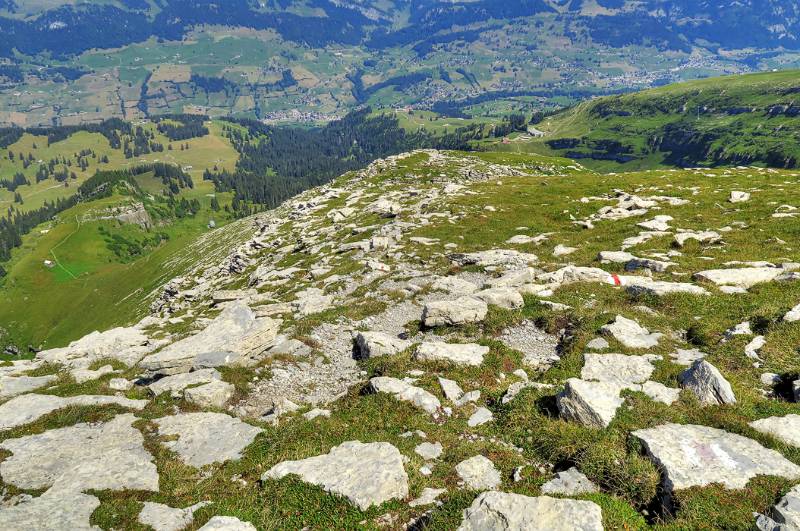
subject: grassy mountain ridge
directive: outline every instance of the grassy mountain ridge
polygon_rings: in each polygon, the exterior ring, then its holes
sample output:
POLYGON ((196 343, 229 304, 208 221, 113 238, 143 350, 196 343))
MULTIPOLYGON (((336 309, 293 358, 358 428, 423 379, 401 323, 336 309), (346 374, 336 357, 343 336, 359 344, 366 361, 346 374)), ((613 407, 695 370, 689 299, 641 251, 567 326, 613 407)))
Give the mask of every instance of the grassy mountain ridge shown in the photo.
POLYGON ((536 126, 547 134, 541 138, 513 142, 499 149, 543 151, 582 160, 593 166, 610 168, 620 164, 624 167, 743 165, 762 165, 774 167, 795 168, 800 161, 800 71, 784 71, 691 81, 624 95, 603 97, 584 102, 551 117, 536 126))

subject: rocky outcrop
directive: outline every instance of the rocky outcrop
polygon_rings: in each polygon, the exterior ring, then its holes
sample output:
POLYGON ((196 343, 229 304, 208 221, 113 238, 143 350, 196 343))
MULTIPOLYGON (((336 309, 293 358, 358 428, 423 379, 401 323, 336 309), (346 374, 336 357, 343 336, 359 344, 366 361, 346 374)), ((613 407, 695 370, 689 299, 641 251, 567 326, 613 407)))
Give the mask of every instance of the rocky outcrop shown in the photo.
POLYGON ((547 496, 533 497, 516 494, 496 492, 485 492, 478 496, 469 508, 464 511, 464 516, 458 531, 483 531, 487 530, 508 531, 522 530, 539 531, 568 531, 572 530, 591 531, 603 531, 601 508, 594 502, 552 498, 547 496))

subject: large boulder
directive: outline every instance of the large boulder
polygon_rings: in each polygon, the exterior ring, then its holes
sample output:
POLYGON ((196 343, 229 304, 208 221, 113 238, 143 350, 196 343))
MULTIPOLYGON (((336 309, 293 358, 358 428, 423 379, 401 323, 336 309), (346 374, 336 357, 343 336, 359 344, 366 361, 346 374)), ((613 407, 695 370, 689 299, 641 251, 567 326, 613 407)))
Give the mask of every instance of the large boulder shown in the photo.
POLYGON ((352 503, 363 511, 393 499, 404 499, 408 494, 408 478, 403 465, 404 458, 394 446, 386 442, 363 443, 359 441, 349 441, 333 448, 326 454, 297 461, 286 461, 278 464, 262 475, 262 480, 280 479, 288 475, 295 475, 305 482, 320 486, 326 491, 346 497, 352 503))
POLYGON ((248 306, 239 300, 230 304, 202 331, 170 345, 158 352, 144 358, 140 363, 141 367, 153 373, 169 375, 189 371, 198 363, 202 366, 227 365, 250 365, 258 361, 263 353, 275 344, 280 322, 269 318, 257 319, 248 306))
POLYGON ((487 303, 473 297, 462 297, 453 301, 437 301, 431 302, 425 305, 423 310, 422 319, 424 326, 431 327, 449 325, 459 325, 480 322, 485 318, 488 311, 487 303))
POLYGON ((586 426, 601 428, 608 426, 615 416, 617 409, 625 402, 620 396, 621 389, 619 385, 605 382, 592 382, 571 378, 566 383, 564 390, 557 397, 557 407, 562 418, 578 422, 586 426))
POLYGON ((363 359, 397 354, 405 350, 411 345, 410 341, 404 340, 392 335, 380 332, 369 332, 365 331, 355 333, 354 340, 358 358, 363 359))
POLYGON ((477 497, 469 508, 465 510, 459 531, 603 531, 601 508, 595 502, 554 498, 546 496, 532 497, 517 494, 497 492, 484 492, 477 497))
POLYGON ((678 377, 682 387, 689 390, 696 395, 699 401, 706 405, 712 405, 733 404, 737 402, 730 384, 723 376, 718 369, 703 359, 697 359, 690 367, 678 377))
POLYGON ((417 347, 415 355, 417 360, 432 362, 447 362, 459 365, 480 366, 483 362, 483 358, 490 351, 489 347, 476 344, 462 344, 438 342, 425 342, 417 347))
POLYGON ((771 475, 793 480, 800 478, 800 466, 789 461, 776 451, 765 448, 752 439, 711 427, 696 425, 666 424, 652 428, 633 431, 632 435, 641 441, 647 453, 662 471, 664 487, 666 492, 719 483, 730 489, 744 489, 749 480, 758 475, 771 475))

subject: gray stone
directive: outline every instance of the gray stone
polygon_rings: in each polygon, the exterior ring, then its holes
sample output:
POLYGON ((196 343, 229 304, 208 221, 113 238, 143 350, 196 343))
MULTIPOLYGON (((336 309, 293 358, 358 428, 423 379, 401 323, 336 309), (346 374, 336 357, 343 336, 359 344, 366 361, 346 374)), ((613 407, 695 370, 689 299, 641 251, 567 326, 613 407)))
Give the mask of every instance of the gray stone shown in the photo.
POLYGON ((493 416, 492 412, 488 409, 484 407, 480 407, 469 418, 467 423, 469 427, 476 427, 487 423, 493 421, 493 416))
POLYGON ((257 531, 257 528, 251 523, 242 521, 237 518, 228 516, 215 516, 197 531, 257 531))
POLYGON ((90 518, 95 509, 100 506, 100 500, 94 496, 73 491, 51 488, 40 496, 10 507, 0 509, 0 529, 7 531, 65 531, 100 531, 99 527, 90 524, 90 518))
POLYGON ((555 478, 542 485, 541 490, 542 494, 559 494, 572 496, 589 493, 598 492, 598 487, 576 468, 573 467, 565 471, 556 473, 555 478))
POLYGON ((473 403, 477 402, 480 398, 481 394, 480 390, 473 390, 463 394, 458 400, 453 403, 458 407, 462 407, 469 403, 473 403))
POLYGON ((108 387, 113 390, 118 391, 127 391, 133 388, 134 383, 124 378, 113 378, 108 381, 108 387))
POLYGON ((741 203, 746 202, 750 200, 751 194, 747 192, 741 191, 731 191, 728 201, 732 203, 741 203))
POLYGON ((134 328, 115 328, 104 332, 93 332, 70 344, 66 347, 51 349, 37 353, 36 359, 46 362, 63 365, 72 368, 87 368, 96 361, 106 359, 113 359, 123 363, 131 367, 156 347, 141 330, 134 328))
POLYGON ((594 380, 618 384, 624 387, 630 384, 641 384, 648 380, 654 369, 652 362, 655 356, 629 356, 621 354, 588 354, 584 355, 585 362, 581 372, 581 379, 586 380, 594 380))
POLYGON ((517 288, 524 285, 532 283, 536 277, 535 272, 532 268, 525 267, 525 268, 510 271, 496 278, 489 279, 486 283, 490 288, 508 288, 510 287, 517 288))
POLYGON ((397 354, 407 349, 411 345, 410 341, 404 340, 392 335, 380 332, 357 332, 354 339, 356 348, 359 354, 359 359, 392 355, 397 354))
POLYGON ((518 309, 524 307, 524 301, 522 296, 517 290, 510 288, 498 287, 480 291, 474 294, 475 297, 483 301, 488 305, 492 305, 506 309, 518 309))
POLYGON ((696 361, 704 358, 707 355, 698 349, 677 349, 674 353, 670 353, 670 356, 673 362, 680 365, 689 366, 696 362, 696 361))
POLYGON ((475 490, 484 490, 496 488, 502 483, 500 473, 489 459, 481 455, 477 455, 459 463, 456 467, 456 471, 459 477, 464 483, 466 487, 475 490))
POLYGON ((445 489, 437 489, 425 487, 419 497, 408 503, 409 507, 416 507, 429 505, 437 503, 438 496, 439 497, 448 491, 445 489))
POLYGON ((416 360, 430 362, 449 362, 457 365, 480 366, 483 362, 483 358, 490 351, 489 347, 476 344, 463 344, 436 342, 426 342, 418 346, 415 353, 416 360))
POLYGON ((444 394, 447 399, 454 402, 460 399, 463 394, 463 391, 456 381, 446 379, 438 376, 438 380, 444 394))
POLYGON ((448 276, 446 277, 440 277, 435 280, 431 286, 431 289, 435 291, 444 291, 454 295, 470 295, 478 290, 478 286, 470 282, 454 276, 448 276))
POLYGON ((415 447, 414 451, 424 459, 428 460, 432 460, 436 459, 442 455, 443 449, 442 444, 438 442, 434 443, 424 442, 415 447))
POLYGON ((204 369, 196 371, 169 376, 160 379, 148 385, 148 388, 155 397, 162 393, 167 392, 174 394, 179 394, 188 387, 211 382, 215 380, 221 380, 221 374, 215 369, 204 369))
POLYGON ((240 301, 229 304, 204 330, 172 344, 140 361, 140 367, 157 374, 174 374, 189 371, 197 362, 211 364, 219 363, 249 365, 258 359, 261 354, 274 345, 280 322, 269 318, 257 319, 248 306, 240 301), (227 356, 227 361, 221 361, 227 356))
POLYGON ((228 401, 233 397, 235 390, 234 385, 220 380, 213 380, 210 382, 196 387, 192 387, 185 390, 184 395, 187 402, 205 408, 223 408, 228 401))
POLYGON ((158 491, 158 474, 151 455, 145 450, 141 433, 131 425, 137 420, 132 414, 118 415, 109 422, 98 424, 80 424, 14 439, 8 439, 0 443, 0 447, 13 453, 0 464, 0 474, 5 482, 23 489, 40 489, 52 486, 64 491, 107 490, 135 490, 158 491))
POLYGON ((326 409, 315 408, 303 414, 303 417, 307 420, 313 420, 318 417, 324 417, 328 418, 331 414, 331 411, 326 409))
POLYGON ((61 397, 53 395, 25 394, 12 399, 0 406, 0 430, 13 428, 34 422, 44 416, 59 409, 74 406, 96 406, 115 405, 136 410, 142 410, 148 404, 148 400, 133 400, 122 397, 97 395, 88 395, 68 397, 61 397))
POLYGON ((483 267, 493 267, 501 266, 506 268, 523 267, 537 262, 538 258, 534 254, 528 253, 524 253, 514 250, 494 249, 463 254, 456 253, 448 256, 455 263, 460 266, 475 265, 483 267))
POLYGON ((375 392, 381 392, 391 394, 399 400, 408 402, 432 415, 437 414, 441 406, 438 398, 425 390, 398 379, 389 377, 375 377, 370 380, 370 387, 375 392))
POLYGON ((288 475, 297 475, 305 482, 320 486, 326 491, 343 496, 362 510, 366 510, 375 505, 379 505, 393 499, 404 499, 408 494, 408 477, 403 466, 403 457, 393 445, 384 442, 364 443, 357 441, 349 441, 333 448, 327 454, 296 461, 286 461, 274 466, 262 476, 262 480, 273 479, 280 479, 288 475))
POLYGON ((800 448, 800 415, 796 414, 789 414, 782 417, 771 417, 750 422, 749 425, 758 431, 772 436, 787 444, 800 448))
POLYGON ((800 529, 800 484, 790 490, 784 497, 779 500, 770 512, 770 516, 759 515, 757 519, 756 525, 759 531, 795 531, 800 529))
POLYGON ((575 421, 587 426, 602 428, 606 427, 613 419, 617 410, 622 404, 624 400, 620 397, 620 386, 604 382, 592 382, 571 378, 566 383, 564 390, 557 397, 557 406, 561 417, 567 420, 575 421))
POLYGON ((721 235, 714 231, 685 231, 675 234, 674 239, 675 243, 680 247, 682 247, 690 240, 694 240, 700 243, 718 243, 721 239, 721 235))
POLYGON ((767 282, 773 281, 785 271, 781 268, 769 267, 755 267, 751 268, 724 269, 700 271, 692 276, 696 280, 708 281, 719 286, 731 286, 744 289, 748 289, 757 284, 767 282))
POLYGON ((703 359, 694 362, 691 367, 682 373, 679 378, 682 387, 689 390, 696 395, 700 402, 706 405, 711 405, 732 404, 736 403, 736 399, 730 384, 722 375, 718 369, 703 359))
POLYGON ((115 369, 110 365, 105 365, 95 370, 83 369, 73 369, 70 374, 76 383, 80 384, 97 379, 107 374, 113 373, 115 369))
POLYGON ((586 346, 588 349, 595 350, 604 350, 610 347, 609 343, 602 337, 597 337, 588 342, 586 346))
POLYGON ((601 508, 595 502, 553 498, 548 496, 530 497, 518 494, 495 492, 484 492, 477 497, 469 508, 464 511, 464 516, 458 531, 603 531, 601 508))
POLYGON ((183 509, 173 508, 163 504, 152 502, 144 502, 143 507, 139 514, 137 519, 139 523, 152 527, 156 531, 180 531, 193 523, 194 519, 193 513, 200 508, 208 505, 208 502, 202 502, 183 509))
POLYGON ((296 294, 298 298, 292 303, 296 311, 300 316, 307 316, 322 312, 332 307, 334 303, 334 297, 331 295, 326 295, 320 288, 308 288, 296 294))
POLYGON ((656 281, 642 277, 625 277, 623 283, 625 286, 626 291, 634 295, 647 295, 662 296, 679 293, 704 296, 710 293, 703 288, 694 284, 662 281, 656 281))
POLYGON ((791 310, 784 315, 783 320, 785 322, 795 322, 800 321, 800 304, 791 309, 791 310))
POLYGON ((601 328, 602 332, 611 335, 627 348, 636 349, 644 349, 651 348, 658 345, 659 339, 664 335, 659 333, 651 333, 645 328, 640 326, 637 322, 618 315, 613 323, 606 325, 601 328))
POLYGON ((663 403, 667 405, 672 405, 679 397, 680 393, 680 389, 670 388, 660 383, 651 381, 648 381, 641 385, 641 391, 650 397, 654 401, 663 403))
POLYGON ((301 341, 296 339, 285 339, 277 342, 268 352, 270 356, 281 355, 296 357, 301 357, 311 355, 313 349, 301 341))
POLYGON ((58 377, 55 374, 35 377, 29 376, 5 377, 0 378, 0 399, 8 398, 33 391, 48 385, 56 381, 58 377))
POLYGON ((183 413, 154 420, 160 436, 171 438, 163 442, 167 448, 175 452, 184 463, 199 468, 205 465, 239 459, 243 450, 252 443, 256 436, 264 430, 245 423, 238 419, 225 414, 212 412, 200 412, 198 413, 183 413))
POLYGON ((462 297, 453 301, 437 301, 431 302, 425 305, 423 310, 422 319, 424 326, 431 327, 449 325, 458 325, 479 322, 485 318, 488 311, 486 303, 478 299, 471 297, 462 297))
POLYGON ((772 475, 790 479, 800 478, 800 467, 789 461, 776 451, 765 448, 752 439, 711 427, 695 425, 665 424, 657 427, 631 432, 643 443, 647 453, 662 471, 665 490, 669 492, 692 487, 720 483, 731 489, 743 489, 750 479, 758 475, 772 475))

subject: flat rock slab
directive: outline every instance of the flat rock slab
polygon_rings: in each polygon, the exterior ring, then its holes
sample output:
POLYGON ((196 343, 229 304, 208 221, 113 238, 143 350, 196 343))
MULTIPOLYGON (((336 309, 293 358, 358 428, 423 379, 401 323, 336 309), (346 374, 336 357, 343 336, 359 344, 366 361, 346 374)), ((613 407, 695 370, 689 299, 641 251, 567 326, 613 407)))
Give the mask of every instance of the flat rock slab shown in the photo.
POLYGON ((33 391, 48 385, 56 381, 57 377, 55 374, 35 377, 29 376, 5 377, 0 378, 0 399, 8 398, 33 391))
POLYGON ((88 395, 69 397, 62 397, 51 395, 25 394, 12 399, 0 406, 0 430, 12 428, 30 423, 56 410, 72 406, 93 406, 116 405, 136 410, 142 410, 148 404, 148 400, 134 400, 116 396, 88 395))
POLYGON ((194 512, 198 509, 208 504, 208 502, 202 502, 184 509, 173 508, 163 504, 151 502, 144 502, 143 507, 139 514, 137 519, 139 523, 149 526, 156 531, 180 531, 193 523, 194 517, 194 512))
POLYGON ((757 284, 772 281, 785 272, 783 269, 772 267, 754 267, 752 268, 722 269, 701 271, 694 274, 693 278, 696 280, 708 281, 719 286, 730 286, 747 289, 757 284))
POLYGON ((464 366, 480 366, 483 362, 483 358, 490 351, 489 347, 476 344, 462 344, 438 342, 428 342, 420 344, 416 351, 416 358, 421 361, 438 362, 438 361, 451 363, 464 366))
POLYGON ((0 473, 4 481, 23 489, 40 489, 54 486, 62 490, 77 491, 94 490, 135 490, 158 491, 159 477, 151 456, 144 447, 142 434, 131 425, 138 419, 131 414, 120 415, 105 423, 95 424, 78 424, 74 426, 47 431, 43 433, 2 441, 0 447, 13 453, 0 464, 0 473))
POLYGON ((411 342, 392 335, 380 332, 365 332, 355 334, 354 341, 357 352, 360 359, 398 354, 408 348, 411 344, 411 342))
POLYGON ((599 491, 598 487, 576 468, 573 467, 565 471, 557 473, 555 478, 542 485, 541 490, 543 494, 577 495, 599 491))
POLYGON ((436 396, 421 388, 412 385, 402 380, 390 377, 375 377, 370 380, 370 386, 373 391, 391 394, 399 400, 408 402, 434 416, 439 411, 441 404, 436 396))
POLYGON ((209 520, 206 524, 199 529, 199 531, 257 531, 257 528, 251 523, 242 521, 237 518, 228 516, 215 516, 209 520))
POLYGON ((461 462, 456 466, 456 472, 460 478, 468 488, 475 490, 480 490, 493 489, 499 486, 502 482, 500 473, 491 460, 481 455, 478 455, 461 462))
POLYGON ((658 356, 629 356, 621 354, 594 354, 588 353, 583 355, 585 362, 580 376, 584 380, 593 380, 614 383, 621 385, 640 384, 648 380, 654 370, 653 361, 658 356))
POLYGON ((466 296, 452 301, 436 301, 426 304, 423 310, 422 319, 424 326, 430 327, 450 325, 459 325, 483 321, 488 311, 488 307, 486 303, 476 298, 470 296, 466 296))
POLYGON ((142 368, 156 374, 173 374, 189 371, 198 362, 205 367, 232 364, 245 363, 248 356, 260 353, 274 345, 280 322, 269 318, 256 319, 255 315, 245 303, 238 301, 230 304, 203 330, 193 335, 169 345, 160 351, 144 358, 138 363, 142 368))
POLYGON ((464 511, 463 519, 459 531, 596 531, 603 531, 601 506, 589 501, 559 499, 546 496, 532 497, 517 494, 497 492, 484 492, 476 498, 470 507, 464 511))
POLYGON ((789 461, 776 451, 765 448, 752 439, 711 427, 695 425, 665 424, 657 427, 635 431, 631 433, 642 442, 648 454, 662 470, 664 485, 668 492, 698 486, 720 483, 731 489, 744 488, 750 479, 758 475, 771 475, 791 479, 800 478, 800 467, 789 461))
POLYGON ((178 438, 162 443, 176 453, 184 463, 198 468, 207 465, 241 458, 241 453, 263 430, 226 414, 210 412, 186 413, 161 418, 153 421, 158 427, 158 435, 169 437, 176 436, 178 438))
POLYGON ((100 531, 99 527, 90 524, 90 518, 95 509, 100 506, 100 500, 94 496, 72 491, 65 491, 51 488, 39 497, 23 502, 11 507, 0 509, 0 529, 7 531, 61 531, 65 530, 76 531, 100 531))
POLYGON ((601 331, 612 336, 623 345, 628 348, 635 349, 645 349, 657 346, 659 341, 663 334, 657 333, 652 333, 647 329, 641 326, 635 321, 618 315, 613 323, 603 326, 601 331))
POLYGON ((796 447, 800 447, 800 415, 794 414, 790 414, 782 417, 771 417, 750 422, 749 425, 758 431, 772 436, 780 440, 785 443, 796 447))
POLYGON ((384 442, 368 443, 357 441, 349 441, 331 449, 327 454, 296 461, 287 461, 274 466, 262 476, 262 480, 271 479, 280 479, 288 475, 297 475, 305 482, 320 486, 326 491, 346 497, 352 503, 363 510, 393 499, 404 499, 408 494, 408 477, 403 466, 403 457, 393 445, 384 442))
POLYGON ((173 394, 181 392, 190 386, 209 383, 215 380, 221 380, 221 375, 216 369, 210 368, 164 377, 148 385, 148 389, 156 396, 162 393, 167 392, 173 394))
POLYGON ((96 361, 103 359, 114 359, 131 367, 157 346, 140 330, 129 326, 129 328, 116 328, 101 332, 95 331, 71 343, 66 347, 51 349, 40 352, 36 355, 36 359, 46 362, 63 365, 72 368, 87 368, 96 361))

